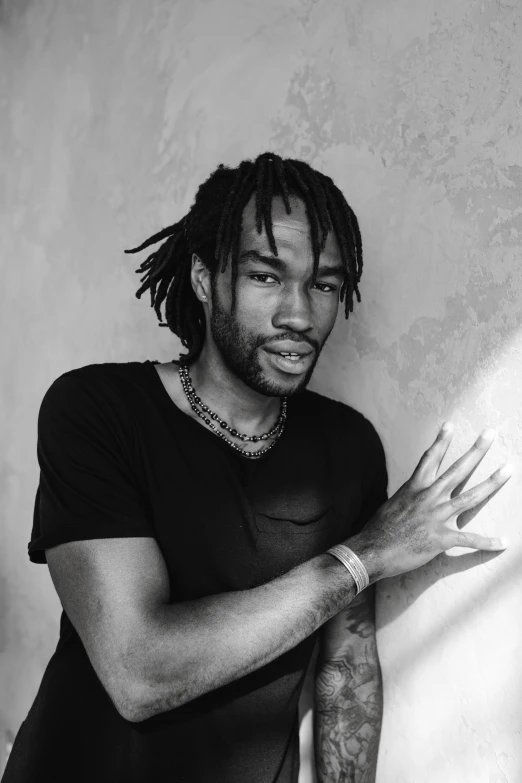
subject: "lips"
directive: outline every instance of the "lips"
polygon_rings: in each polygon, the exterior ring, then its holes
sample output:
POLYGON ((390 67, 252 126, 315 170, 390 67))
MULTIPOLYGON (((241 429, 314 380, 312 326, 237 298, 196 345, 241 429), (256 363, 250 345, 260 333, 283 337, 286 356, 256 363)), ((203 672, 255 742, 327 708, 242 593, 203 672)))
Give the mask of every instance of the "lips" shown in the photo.
POLYGON ((282 356, 277 352, 266 350, 266 352, 272 365, 276 367, 279 370, 289 374, 300 374, 304 372, 309 368, 312 358, 312 352, 309 352, 293 359, 282 356))
POLYGON ((287 353, 294 353, 299 354, 300 358, 304 358, 313 352, 311 348, 308 344, 302 342, 300 343, 294 343, 290 341, 281 341, 280 343, 272 344, 264 348, 267 352, 276 354, 287 353))

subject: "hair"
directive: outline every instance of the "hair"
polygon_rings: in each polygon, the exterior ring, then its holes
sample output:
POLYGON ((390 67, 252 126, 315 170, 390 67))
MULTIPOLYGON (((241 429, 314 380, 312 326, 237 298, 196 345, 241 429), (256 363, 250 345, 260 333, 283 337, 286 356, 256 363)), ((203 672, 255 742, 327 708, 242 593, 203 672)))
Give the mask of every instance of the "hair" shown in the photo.
POLYGON ((309 226, 314 262, 312 278, 316 279, 320 254, 324 248, 330 230, 334 231, 346 272, 340 293, 341 303, 345 298, 345 319, 353 309, 353 294, 361 301, 358 285, 362 272, 362 242, 357 218, 341 192, 329 177, 315 170, 304 161, 282 157, 267 151, 253 161, 244 159, 235 169, 221 164, 199 187, 193 204, 188 213, 176 223, 163 229, 126 253, 136 253, 162 240, 166 240, 134 271, 147 273, 141 278, 142 285, 136 293, 137 299, 150 288, 151 302, 162 327, 167 327, 178 336, 188 353, 180 356, 180 362, 189 363, 201 352, 205 337, 205 315, 203 306, 194 292, 191 282, 192 254, 197 253, 209 271, 212 287, 219 269, 224 272, 230 257, 231 267, 232 313, 236 305, 236 289, 243 210, 255 191, 256 229, 261 234, 264 225, 271 251, 278 255, 273 233, 271 210, 273 197, 282 196, 287 214, 291 213, 290 194, 304 201, 309 226), (166 323, 162 323, 161 305, 165 301, 166 323))

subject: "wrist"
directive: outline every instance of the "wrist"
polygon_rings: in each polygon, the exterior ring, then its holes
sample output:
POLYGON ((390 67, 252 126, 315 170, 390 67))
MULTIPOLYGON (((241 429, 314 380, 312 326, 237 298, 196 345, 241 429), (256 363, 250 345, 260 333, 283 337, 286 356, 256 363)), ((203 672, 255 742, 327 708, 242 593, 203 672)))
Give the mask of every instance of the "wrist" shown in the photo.
POLYGON ((338 544, 328 549, 327 553, 337 558, 345 567, 351 575, 355 583, 357 594, 361 592, 369 586, 369 575, 363 563, 353 550, 344 544, 338 544))
POLYGON ((366 539, 363 530, 362 532, 342 542, 353 551, 362 562, 368 573, 369 581, 370 585, 384 577, 384 567, 382 559, 377 550, 373 542, 366 539))

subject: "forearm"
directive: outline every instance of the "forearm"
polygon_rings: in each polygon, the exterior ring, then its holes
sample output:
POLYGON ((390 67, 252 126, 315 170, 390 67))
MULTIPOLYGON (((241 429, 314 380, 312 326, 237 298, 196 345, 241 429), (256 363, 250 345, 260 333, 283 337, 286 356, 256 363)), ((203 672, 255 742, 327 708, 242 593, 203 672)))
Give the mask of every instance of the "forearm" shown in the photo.
POLYGON ((355 586, 346 568, 330 555, 323 553, 270 582, 249 590, 221 594, 189 602, 162 605, 153 615, 153 619, 134 647, 128 663, 139 683, 138 696, 132 720, 139 721, 179 706, 262 667, 294 647, 342 609, 355 597, 355 586))
POLYGON ((374 783, 375 778, 382 717, 382 681, 374 630, 366 634, 363 628, 362 633, 348 636, 344 647, 336 652, 336 657, 317 662, 315 686, 314 735, 317 782, 325 783, 374 783))

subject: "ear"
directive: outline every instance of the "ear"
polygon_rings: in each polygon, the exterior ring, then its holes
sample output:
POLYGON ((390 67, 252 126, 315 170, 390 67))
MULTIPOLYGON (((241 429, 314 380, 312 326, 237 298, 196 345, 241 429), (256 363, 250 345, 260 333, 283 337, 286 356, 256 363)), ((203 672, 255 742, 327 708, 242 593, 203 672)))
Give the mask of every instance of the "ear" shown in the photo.
POLYGON ((211 283, 210 278, 210 272, 201 259, 195 252, 192 255, 191 280, 192 286, 197 298, 203 302, 208 302, 210 298, 211 283))

